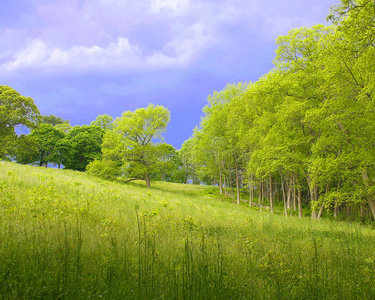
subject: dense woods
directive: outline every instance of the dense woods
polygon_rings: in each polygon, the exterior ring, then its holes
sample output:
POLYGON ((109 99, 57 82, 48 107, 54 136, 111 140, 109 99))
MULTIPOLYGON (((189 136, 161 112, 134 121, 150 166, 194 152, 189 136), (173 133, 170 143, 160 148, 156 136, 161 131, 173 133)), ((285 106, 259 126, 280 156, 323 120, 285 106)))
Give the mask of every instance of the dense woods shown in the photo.
POLYGON ((374 185, 375 159, 374 66, 375 52, 374 1, 343 1, 336 7, 332 8, 332 13, 329 17, 334 23, 330 26, 317 25, 310 28, 292 29, 287 36, 278 37, 274 69, 257 81, 244 84, 231 84, 208 98, 208 103, 204 110, 205 116, 189 141, 185 142, 182 148, 189 153, 188 160, 193 169, 189 174, 193 180, 197 175, 201 181, 219 185, 222 194, 226 189, 236 187, 237 204, 241 200, 240 189, 248 189, 249 204, 263 204, 266 198, 273 213, 275 201, 283 201, 285 215, 294 213, 294 209, 302 217, 302 205, 309 205, 313 217, 321 217, 323 210, 329 210, 336 216, 343 210, 347 216, 360 214, 363 218, 369 212, 375 217, 374 185))
POLYGON ((365 219, 370 215, 375 218, 375 109, 374 101, 375 83, 375 19, 374 2, 369 0, 343 1, 333 8, 328 18, 333 23, 329 26, 317 25, 308 28, 292 29, 287 36, 278 37, 276 56, 274 60, 275 68, 255 82, 229 84, 223 90, 208 97, 208 103, 203 109, 204 117, 192 136, 178 151, 163 141, 162 135, 165 131, 170 118, 169 109, 154 105, 131 112, 124 112, 122 116, 114 120, 111 116, 101 115, 89 125, 71 127, 68 121, 55 116, 41 116, 32 99, 24 97, 10 87, 0 86, 0 155, 3 159, 14 160, 22 164, 54 165, 90 173, 107 179, 126 178, 122 181, 144 180, 149 188, 153 179, 186 183, 217 185, 221 195, 235 197, 237 204, 246 199, 250 206, 267 205, 273 214, 276 206, 282 208, 284 214, 303 216, 303 208, 309 208, 312 217, 319 218, 326 212, 335 217, 340 215, 365 219), (32 130, 30 134, 16 136, 16 126, 25 126, 32 130))

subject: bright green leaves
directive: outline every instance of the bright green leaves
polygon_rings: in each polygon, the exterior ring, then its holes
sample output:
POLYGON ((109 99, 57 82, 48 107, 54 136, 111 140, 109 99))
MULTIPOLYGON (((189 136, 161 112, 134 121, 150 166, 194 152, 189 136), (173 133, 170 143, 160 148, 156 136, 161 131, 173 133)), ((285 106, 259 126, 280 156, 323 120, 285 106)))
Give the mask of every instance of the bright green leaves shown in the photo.
POLYGON ((29 97, 25 97, 13 89, 7 86, 0 86, 0 158, 6 156, 10 156, 13 151, 16 141, 15 136, 15 128, 18 126, 25 126, 30 128, 34 128, 40 120, 40 113, 33 100, 29 97))
MULTIPOLYGON (((103 157, 103 161, 110 161, 113 166, 121 173, 132 179, 142 179, 146 181, 146 185, 150 188, 150 173, 159 167, 162 162, 159 159, 160 154, 166 151, 164 144, 159 144, 155 143, 156 139, 162 140, 162 134, 166 131, 167 125, 170 119, 170 111, 162 106, 156 106, 151 104, 146 108, 137 109, 133 112, 129 111, 124 112, 121 117, 117 118, 113 123, 113 127, 105 133, 102 146, 103 157)), ((99 165, 97 162, 94 168, 99 169, 99 165)), ((93 166, 88 167, 93 169, 93 166)))
POLYGON ((106 133, 109 130, 113 129, 113 118, 110 116, 106 114, 102 115, 100 115, 93 121, 92 121, 90 125, 97 126, 101 127, 106 133))
MULTIPOLYGON (((274 61, 276 68, 255 82, 241 89, 241 85, 228 85, 222 92, 216 92, 209 98, 199 130, 195 132, 191 148, 195 150, 211 149, 212 142, 217 140, 221 141, 218 151, 222 153, 237 152, 236 169, 239 167, 241 175, 247 175, 252 183, 259 182, 258 193, 260 193, 262 183, 270 189, 282 187, 285 199, 284 187, 288 186, 290 196, 291 190, 298 190, 299 204, 303 203, 299 197, 304 197, 306 202, 311 202, 313 210, 319 206, 329 208, 334 207, 336 214, 340 207, 369 203, 375 216, 375 166, 375 63, 375 1, 365 0, 343 1, 334 8, 336 14, 335 25, 329 26, 317 25, 309 28, 293 29, 288 35, 277 38, 277 54, 274 61)), ((221 165, 212 154, 209 158, 194 161, 200 171, 212 178, 218 178, 222 171, 228 175, 233 171, 234 167, 226 162, 221 165)))
POLYGON ((162 106, 156 106, 152 104, 145 108, 138 109, 133 112, 129 111, 124 112, 121 117, 116 119, 114 123, 114 132, 115 132, 123 136, 123 139, 126 145, 131 148, 140 146, 145 147, 151 143, 153 139, 162 139, 162 133, 166 132, 167 125, 170 119, 170 112, 162 106))
POLYGON ((278 68, 288 70, 304 70, 319 59, 319 51, 321 46, 321 40, 326 36, 330 34, 334 31, 334 27, 327 27, 323 25, 316 25, 309 28, 294 29, 290 31, 288 35, 277 38, 278 47, 276 51, 277 55, 274 61, 275 64, 278 68))
POLYGON ((25 97, 13 89, 7 86, 0 86, 0 133, 2 133, 6 130, 12 128, 14 129, 16 126, 23 125, 31 128, 35 126, 39 120, 40 116, 39 112, 33 100, 29 97, 25 97))

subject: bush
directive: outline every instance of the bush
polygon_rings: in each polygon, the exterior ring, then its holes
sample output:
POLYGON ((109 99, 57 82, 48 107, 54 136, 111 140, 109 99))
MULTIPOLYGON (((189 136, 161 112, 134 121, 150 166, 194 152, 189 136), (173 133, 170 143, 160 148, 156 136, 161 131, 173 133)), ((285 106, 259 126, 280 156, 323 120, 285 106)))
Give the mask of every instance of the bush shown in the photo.
POLYGON ((86 169, 88 174, 101 178, 106 179, 112 180, 118 176, 120 171, 118 166, 116 162, 109 160, 94 160, 87 165, 86 169))

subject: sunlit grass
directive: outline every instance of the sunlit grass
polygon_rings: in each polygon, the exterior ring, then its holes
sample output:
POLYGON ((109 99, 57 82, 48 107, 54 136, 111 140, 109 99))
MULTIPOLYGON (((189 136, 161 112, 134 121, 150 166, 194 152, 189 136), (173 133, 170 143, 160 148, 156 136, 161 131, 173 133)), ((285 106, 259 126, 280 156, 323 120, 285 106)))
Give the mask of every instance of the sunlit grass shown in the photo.
POLYGON ((151 191, 141 183, 123 184, 104 181, 76 172, 16 165, 12 163, 0 162, 0 299, 206 299, 375 299, 375 236, 373 227, 323 220, 300 219, 275 215, 220 200, 210 187, 154 182, 151 191))

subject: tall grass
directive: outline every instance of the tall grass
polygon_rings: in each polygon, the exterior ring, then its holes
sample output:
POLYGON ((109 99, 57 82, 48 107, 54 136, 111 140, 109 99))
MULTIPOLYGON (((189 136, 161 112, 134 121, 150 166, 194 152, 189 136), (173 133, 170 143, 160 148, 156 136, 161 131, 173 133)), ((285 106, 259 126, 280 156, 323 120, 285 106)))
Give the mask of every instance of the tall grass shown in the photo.
POLYGON ((154 183, 154 189, 148 190, 142 185, 124 185, 91 178, 82 173, 17 165, 12 163, 0 162, 0 299, 227 299, 375 299, 375 228, 360 225, 323 220, 300 219, 292 217, 272 216, 267 212, 259 212, 254 209, 218 200, 207 192, 211 188, 178 184, 154 183))

